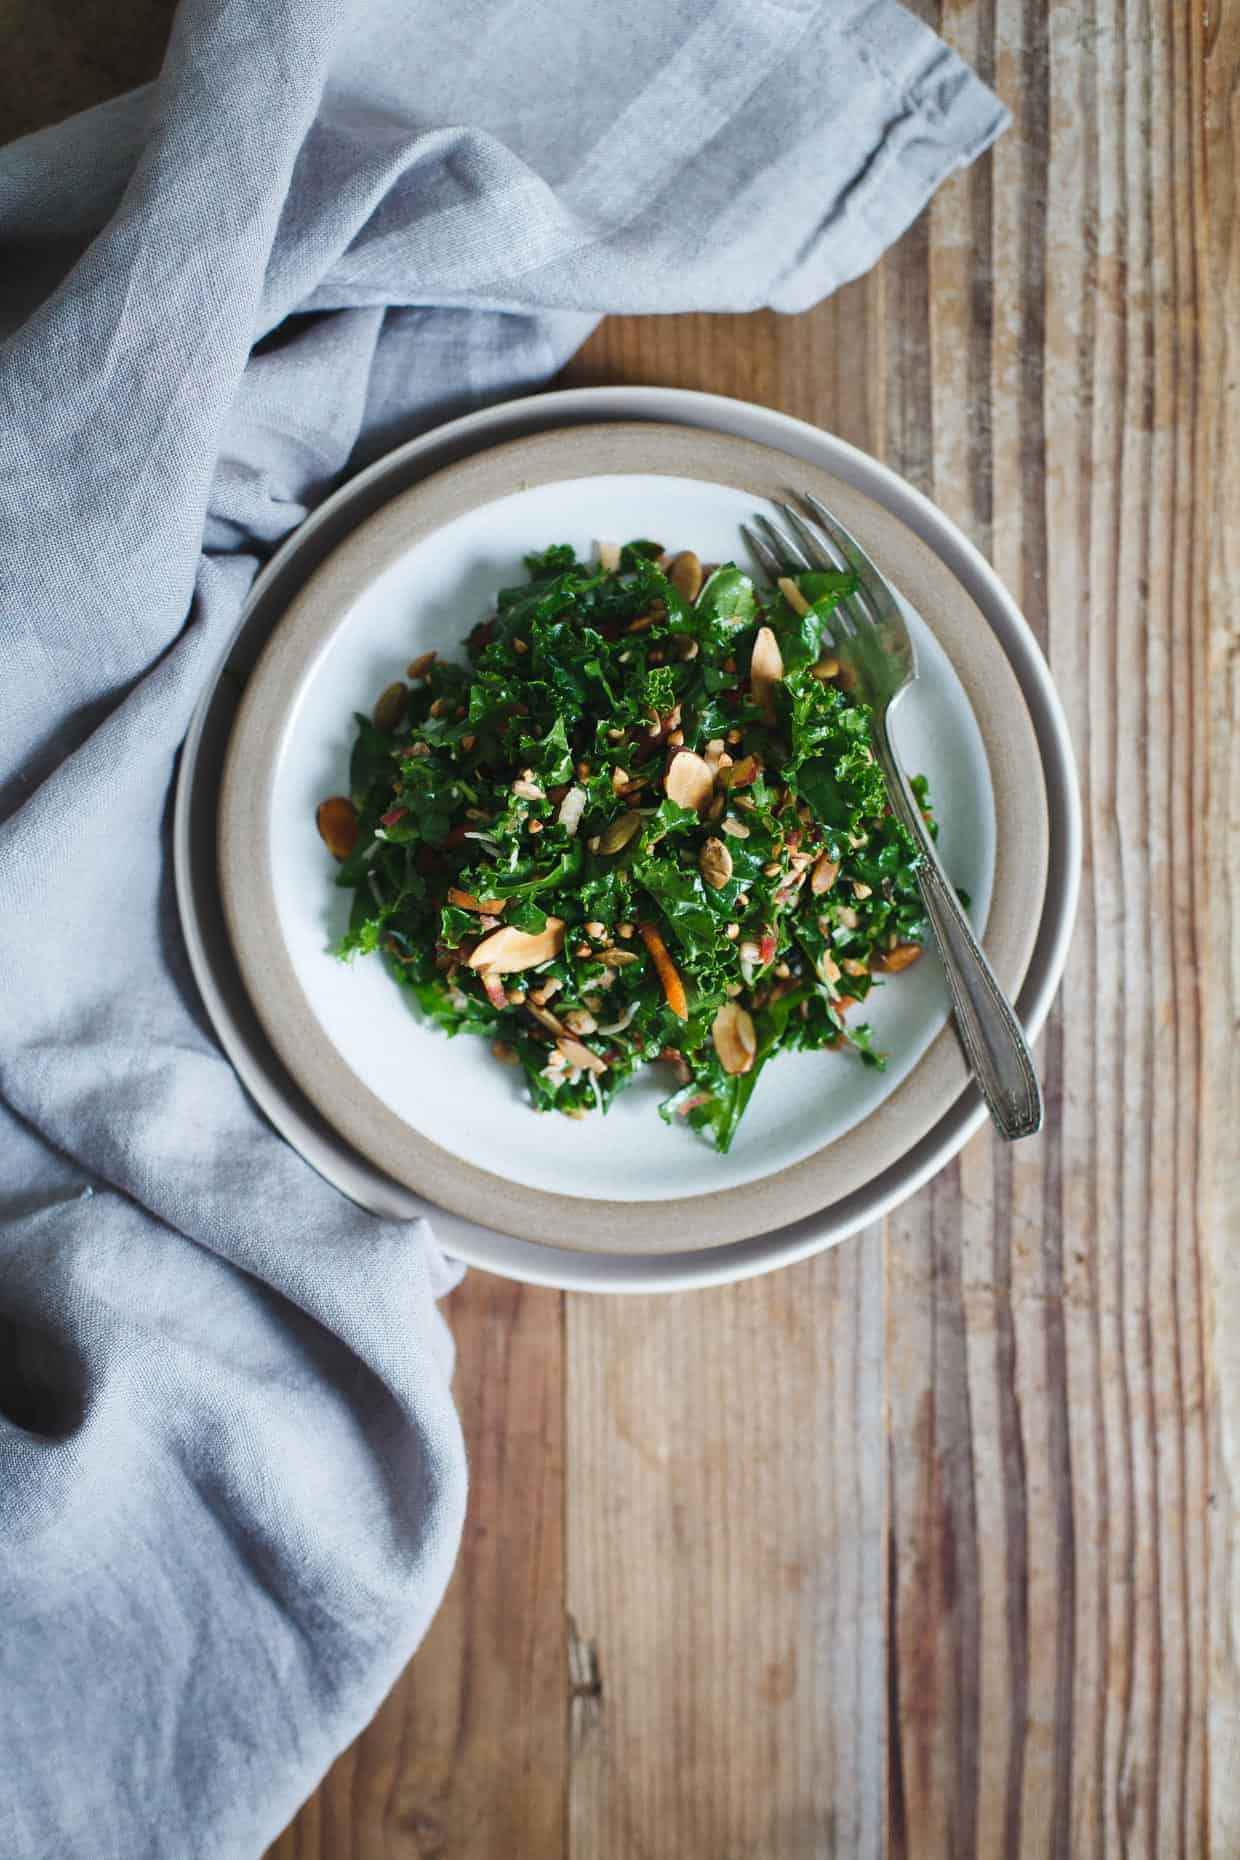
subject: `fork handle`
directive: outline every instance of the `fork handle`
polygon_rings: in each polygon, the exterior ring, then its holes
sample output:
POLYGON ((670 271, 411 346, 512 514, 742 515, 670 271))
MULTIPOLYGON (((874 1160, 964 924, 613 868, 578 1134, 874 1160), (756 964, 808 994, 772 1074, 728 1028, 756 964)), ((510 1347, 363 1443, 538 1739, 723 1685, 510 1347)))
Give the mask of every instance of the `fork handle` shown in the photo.
POLYGON ((876 747, 894 811, 913 838, 922 856, 918 874, 922 896, 948 981, 960 1038, 972 1071, 996 1127, 1009 1141, 1037 1133, 1043 1118, 1042 1099, 1030 1052, 1012 1007, 1001 990, 941 864, 917 802, 895 752, 885 715, 875 728, 876 747))

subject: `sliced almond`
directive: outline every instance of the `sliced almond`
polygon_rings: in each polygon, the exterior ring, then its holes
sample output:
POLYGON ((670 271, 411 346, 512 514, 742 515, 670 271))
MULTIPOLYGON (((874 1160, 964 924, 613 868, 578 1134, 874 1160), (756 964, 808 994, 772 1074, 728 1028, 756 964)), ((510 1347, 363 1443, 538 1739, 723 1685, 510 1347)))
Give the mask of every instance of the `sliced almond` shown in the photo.
POLYGON ((350 798, 335 795, 321 803, 316 812, 316 822, 320 835, 332 856, 338 861, 344 861, 352 852, 357 842, 359 822, 357 813, 350 798))
POLYGON ((612 573, 618 571, 620 567, 621 555, 621 546, 614 542, 605 542, 599 541, 597 545, 597 558, 599 567, 603 572, 612 573))
POLYGON ((692 551, 683 551, 675 556, 667 570, 668 578, 687 603, 692 604, 697 598, 703 584, 704 572, 699 557, 692 551))
POLYGON ((720 839, 711 837, 703 844, 699 857, 699 867, 704 881, 714 889, 721 889, 731 878, 733 870, 733 860, 727 845, 720 839))
POLYGON ((532 800, 538 800, 545 799, 545 792, 538 784, 526 777, 522 776, 514 780, 511 785, 512 792, 521 798, 532 800))
POLYGON ((467 911, 496 916, 502 914, 506 901, 489 899, 480 901, 473 894, 456 887, 450 887, 447 892, 447 899, 449 903, 467 911))
POLYGON ((845 974, 857 977, 866 975, 870 972, 867 963, 861 959, 853 958, 844 958, 841 965, 845 974))
POLYGON ((561 1037, 556 1044, 557 1050, 571 1067, 600 1074, 607 1070, 607 1062, 577 1040, 570 1037, 561 1037))
POLYGON ((571 788, 561 803, 557 817, 557 824, 564 827, 570 837, 575 837, 587 802, 587 793, 585 789, 577 786, 571 788))
POLYGON ((637 812, 631 810, 620 815, 606 826, 598 837, 598 851, 602 854, 613 854, 623 849, 636 835, 642 824, 642 816, 637 812))
POLYGON ((904 970, 918 960, 921 954, 921 946, 915 943, 903 943, 896 946, 875 959, 874 967, 887 972, 898 972, 904 970))
POLYGON ((373 713, 374 725, 381 731, 390 732, 398 726, 404 716, 408 699, 408 689, 402 682, 396 681, 384 689, 375 705, 373 713))
POLYGON ((824 851, 815 862, 811 876, 811 891, 813 895, 822 895, 830 891, 837 880, 840 868, 839 862, 831 859, 828 853, 824 851))
POLYGON ((417 679, 425 676, 435 661, 437 656, 436 651, 432 650, 423 653, 413 660, 406 668, 407 676, 412 679, 417 679))
POLYGON ((726 777, 728 785, 732 790, 751 785, 761 774, 763 764, 758 756, 750 754, 737 759, 732 765, 726 777))
POLYGON ((593 1014, 583 1007, 566 1011, 563 1017, 566 1028, 574 1035, 587 1036, 597 1031, 597 1022, 593 1014))
POLYGON ((673 758, 668 768, 664 784, 667 797, 684 808, 700 812, 713 796, 714 776, 708 763, 692 751, 679 750, 673 758))
POLYGON ((549 916, 543 931, 536 933, 523 932, 511 926, 502 926, 484 938, 468 958, 469 967, 479 971, 490 970, 504 974, 520 972, 552 959, 562 951, 565 935, 565 922, 557 917, 549 916))
POLYGON ((687 999, 683 983, 657 928, 650 924, 641 924, 640 934, 655 965, 668 1005, 676 1016, 683 1021, 688 1019, 687 999))
POLYGON ((756 1034, 753 1021, 748 1012, 734 1001, 728 1001, 718 1010, 711 1029, 712 1041, 724 1071, 732 1075, 747 1073, 752 1068, 756 1055, 756 1034))
POLYGON ((811 611, 811 604, 802 593, 795 580, 790 577, 781 577, 778 582, 779 589, 788 603, 800 616, 811 611))
POLYGON ((721 821, 721 829, 725 834, 738 839, 748 839, 751 832, 750 828, 734 817, 729 816, 721 821))
POLYGON ((566 1024, 531 996, 525 1002, 527 1011, 535 1021, 553 1034, 557 1039, 566 1035, 568 1031, 566 1024))
POLYGON ((770 627, 762 626, 756 635, 751 661, 751 683, 755 702, 768 724, 775 722, 775 691, 783 677, 784 665, 776 636, 770 627))

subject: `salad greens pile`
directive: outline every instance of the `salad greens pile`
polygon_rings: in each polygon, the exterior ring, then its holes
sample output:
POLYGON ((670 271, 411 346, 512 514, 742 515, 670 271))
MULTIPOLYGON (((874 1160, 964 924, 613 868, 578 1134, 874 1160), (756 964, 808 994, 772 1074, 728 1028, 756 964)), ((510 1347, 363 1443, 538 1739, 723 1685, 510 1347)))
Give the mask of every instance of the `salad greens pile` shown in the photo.
MULTIPOLYGON (((356 892, 341 956, 380 951, 423 1010, 446 1031, 488 1035, 499 1058, 524 1067, 533 1106, 577 1116, 606 1107, 644 1064, 667 1065, 670 1090, 661 1112, 728 1149, 764 1064, 784 1050, 847 1046, 881 1066, 858 1012, 880 973, 909 966, 926 932, 912 841, 890 812, 870 746, 870 710, 845 691, 838 663, 822 650, 824 622, 854 584, 849 574, 805 573, 760 602, 752 581, 732 563, 706 573, 689 550, 669 560, 657 544, 637 540, 586 565, 565 545, 527 557, 529 584, 500 592, 496 613, 468 636, 468 665, 424 653, 358 722, 349 793, 319 807, 320 833, 342 863, 335 882, 356 892)), ((912 784, 930 820, 924 780, 912 784)))

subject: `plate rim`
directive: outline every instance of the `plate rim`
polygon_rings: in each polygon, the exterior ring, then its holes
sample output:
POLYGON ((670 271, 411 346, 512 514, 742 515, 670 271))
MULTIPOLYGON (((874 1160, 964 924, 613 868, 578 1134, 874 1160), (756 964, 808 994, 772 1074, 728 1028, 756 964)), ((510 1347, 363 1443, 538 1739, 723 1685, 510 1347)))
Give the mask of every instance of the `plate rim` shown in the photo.
POLYGON ((828 463, 907 520, 966 584, 996 634, 1026 695, 1038 742, 1053 822, 1052 867, 1033 962, 1017 1005, 1031 1040, 1039 1036, 1063 977, 1081 885, 1083 828, 1076 760, 1063 705, 1037 637, 989 562, 943 510, 876 457, 805 420, 760 404, 696 389, 630 384, 553 389, 487 405, 407 439, 336 488, 281 544, 257 575, 216 658, 193 715, 180 758, 173 816, 174 884, 188 960, 214 1030, 241 1083, 276 1129, 334 1188, 380 1218, 411 1220, 433 1214, 444 1248, 473 1267, 559 1290, 641 1295, 732 1283, 806 1258, 883 1218, 956 1156, 987 1118, 976 1092, 961 1096, 915 1153, 837 1212, 693 1255, 587 1255, 513 1238, 443 1215, 387 1180, 318 1119, 263 1038, 236 977, 213 883, 214 819, 222 734, 235 704, 234 656, 245 658, 279 617, 265 612, 273 593, 283 598, 332 545, 399 488, 500 437, 586 420, 653 419, 755 437, 793 457, 828 463))
MULTIPOLYGON (((275 1052, 303 1092, 349 1145, 407 1188, 484 1225, 502 1217, 524 1240, 608 1256, 627 1250, 659 1256, 646 1235, 658 1231, 657 1203, 598 1200, 517 1184, 445 1149, 404 1120, 362 1082, 320 1024, 283 944, 269 863, 245 853, 270 835, 271 780, 308 672, 368 587, 422 538, 478 505, 535 485, 613 474, 670 475, 737 485, 765 498, 786 483, 787 455, 749 439, 658 423, 612 421, 547 430, 482 448, 398 493, 358 526, 315 568, 279 618, 247 682, 227 749, 219 811, 220 875, 226 923, 248 993, 275 1052)), ((985 616, 932 549, 899 519, 819 466, 830 499, 848 519, 885 523, 883 550, 900 585, 916 584, 917 602, 961 678, 984 740, 997 813, 1010 824, 998 839, 988 946, 1006 990, 1015 995, 1029 965, 1045 902, 1050 810, 1034 724, 1008 657, 985 616), (911 549, 910 566, 901 574, 895 558, 911 549), (1027 779, 1034 760, 1043 781, 1027 779)), ((938 1108, 968 1090, 968 1073, 951 1029, 945 1028, 894 1090, 858 1124, 801 1160, 756 1180, 676 1201, 676 1225, 695 1250, 733 1244, 755 1231, 821 1214, 886 1173, 938 1122, 938 1108)))

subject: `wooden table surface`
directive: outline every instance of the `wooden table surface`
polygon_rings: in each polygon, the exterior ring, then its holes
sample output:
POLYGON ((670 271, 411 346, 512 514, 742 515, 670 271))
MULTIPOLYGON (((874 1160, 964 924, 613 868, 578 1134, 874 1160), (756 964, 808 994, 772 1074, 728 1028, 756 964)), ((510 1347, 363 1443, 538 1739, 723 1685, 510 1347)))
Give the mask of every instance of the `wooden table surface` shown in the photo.
MULTIPOLYGON (((923 11, 997 85, 1015 120, 993 154, 953 182, 875 272, 807 315, 611 320, 568 369, 565 382, 652 382, 709 389, 790 410, 879 455, 935 499, 994 561, 1050 656, 1080 759, 1086 824, 1082 910, 1062 997, 1039 1049, 1049 1111, 1045 1135, 1010 1152, 984 1134, 904 1209, 812 1262, 731 1288, 657 1299, 562 1296, 473 1273, 450 1301, 473 1486, 463 1553, 441 1614, 392 1696, 271 1851, 269 1860, 803 1860, 1240 1856, 1240 1706, 1233 1494, 1240 1476, 1236 1366, 1224 1343, 1238 1329, 1239 1069, 1234 1026, 1240 919, 1223 864, 1240 794, 1231 730, 1240 678, 1233 610, 1240 251, 1234 181, 1240 26, 1234 7, 965 0, 923 11)), ((169 9, 155 0, 0 0, 27 51, 0 73, 0 111, 14 132, 147 74, 169 9)))

